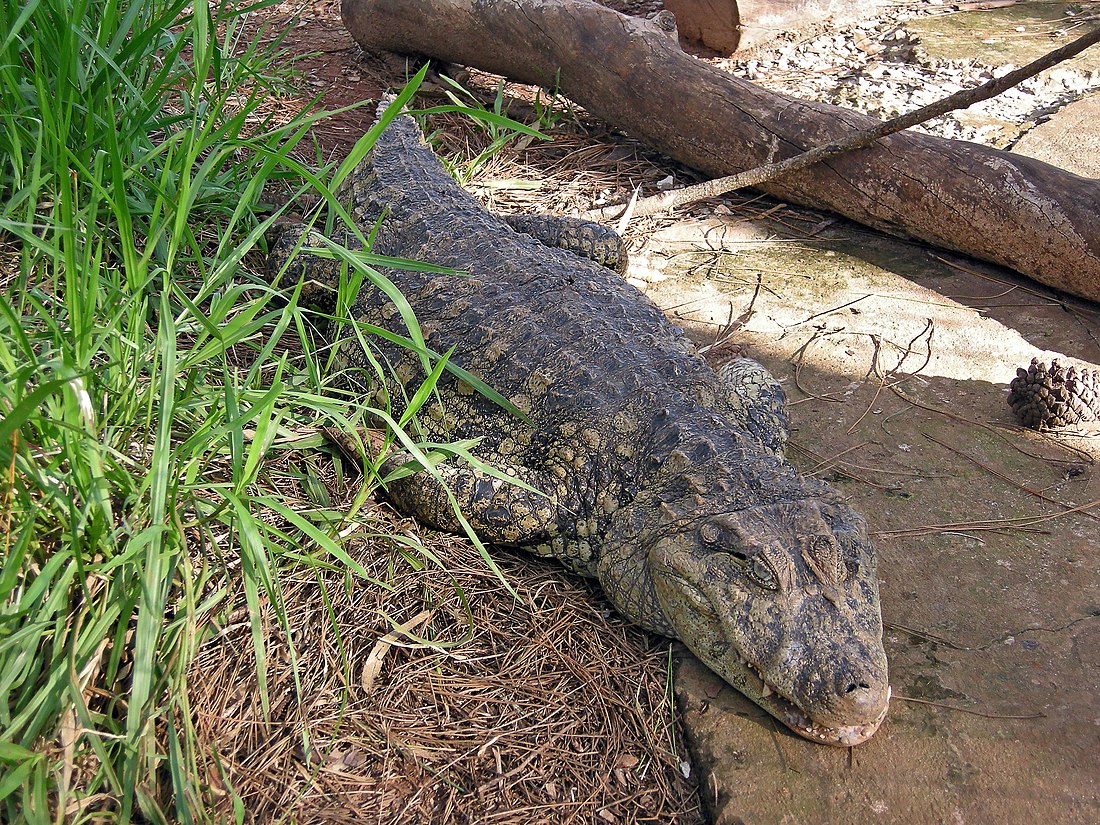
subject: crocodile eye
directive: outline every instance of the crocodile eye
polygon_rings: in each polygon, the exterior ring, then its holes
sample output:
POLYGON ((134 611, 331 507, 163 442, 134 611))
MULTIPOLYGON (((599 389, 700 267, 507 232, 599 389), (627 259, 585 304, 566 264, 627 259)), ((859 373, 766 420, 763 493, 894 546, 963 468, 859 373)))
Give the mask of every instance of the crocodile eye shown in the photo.
POLYGON ((699 537, 702 542, 709 545, 714 545, 718 544, 721 538, 721 531, 719 527, 712 523, 704 523, 699 529, 699 537))
POLYGON ((758 556, 753 559, 749 570, 750 574, 754 581, 762 587, 771 590, 777 589, 777 579, 770 565, 761 557, 758 556))

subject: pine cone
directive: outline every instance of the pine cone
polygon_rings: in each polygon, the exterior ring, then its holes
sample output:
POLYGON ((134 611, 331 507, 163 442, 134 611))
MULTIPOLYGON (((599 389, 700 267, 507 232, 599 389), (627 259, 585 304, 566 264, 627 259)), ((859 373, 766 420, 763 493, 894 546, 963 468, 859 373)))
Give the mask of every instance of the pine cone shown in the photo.
POLYGON ((1011 382, 1008 402, 1015 415, 1024 425, 1038 429, 1058 429, 1078 426, 1089 422, 1100 421, 1100 371, 1073 367, 1063 368, 1057 359, 1052 360, 1049 371, 1045 363, 1033 358, 1028 369, 1017 368, 1017 377, 1011 382))

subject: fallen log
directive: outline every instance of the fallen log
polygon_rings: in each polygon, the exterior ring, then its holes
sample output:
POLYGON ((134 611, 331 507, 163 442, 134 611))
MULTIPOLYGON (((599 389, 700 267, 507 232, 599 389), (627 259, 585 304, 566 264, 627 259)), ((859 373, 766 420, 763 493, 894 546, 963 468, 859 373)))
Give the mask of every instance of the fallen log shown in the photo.
POLYGON ((584 213, 582 217, 594 221, 614 219, 628 213, 634 216, 655 214, 748 187, 755 187, 796 171, 873 144, 882 138, 956 110, 967 108, 975 103, 994 97, 1026 80, 1100 42, 1099 27, 1020 68, 1009 71, 978 86, 962 90, 920 108, 876 124, 872 128, 851 132, 836 141, 815 147, 803 153, 730 176, 719 177, 637 200, 636 193, 628 204, 606 207, 584 213))
MULTIPOLYGON (((650 21, 627 17, 585 0, 343 0, 343 22, 364 48, 416 54, 475 67, 527 83, 556 88, 590 112, 679 161, 711 176, 729 175, 785 158, 875 124, 877 120, 849 110, 769 92, 684 54, 668 33, 650 21)), ((868 226, 925 241, 1002 264, 1053 287, 1100 302, 1100 181, 1083 178, 1037 160, 965 142, 902 131, 861 149, 759 186, 762 190, 790 202, 832 210, 868 226)))

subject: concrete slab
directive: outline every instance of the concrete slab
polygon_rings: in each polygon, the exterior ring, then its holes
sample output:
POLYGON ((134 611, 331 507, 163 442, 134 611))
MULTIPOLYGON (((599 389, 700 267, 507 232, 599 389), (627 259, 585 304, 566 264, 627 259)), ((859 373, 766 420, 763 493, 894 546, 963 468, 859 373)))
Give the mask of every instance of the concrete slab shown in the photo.
MULTIPOLYGON (((1011 64, 1021 66, 1071 41, 1084 32, 1077 27, 1076 17, 1087 11, 1087 4, 1038 0, 1004 7, 917 18, 907 22, 906 27, 912 35, 918 36, 930 58, 974 60, 993 66, 1011 64)), ((1071 69, 1086 71, 1100 69, 1100 53, 1091 49, 1047 72, 1071 69)))
POLYGON ((784 208, 762 223, 721 215, 697 225, 686 223, 651 239, 629 274, 702 343, 712 343, 726 323, 752 308, 748 322, 734 336, 785 382, 795 429, 790 455, 803 471, 826 477, 866 515, 876 537, 894 700, 886 723, 873 740, 850 751, 819 746, 792 736, 686 655, 679 659, 676 690, 704 797, 716 823, 1034 823, 1096 823, 1100 817, 1100 486, 1096 465, 1100 447, 1094 438, 1052 438, 1016 428, 1005 405, 1007 382, 1036 353, 1095 365, 1100 359, 1100 312, 1095 305, 1060 297, 1008 272, 838 222, 808 238, 796 227, 820 227, 824 217, 784 208))
POLYGON ((1100 178, 1100 94, 1093 94, 1068 105, 1052 116, 1050 120, 1036 127, 1024 135, 1014 146, 1013 151, 1044 161, 1088 178, 1100 178))

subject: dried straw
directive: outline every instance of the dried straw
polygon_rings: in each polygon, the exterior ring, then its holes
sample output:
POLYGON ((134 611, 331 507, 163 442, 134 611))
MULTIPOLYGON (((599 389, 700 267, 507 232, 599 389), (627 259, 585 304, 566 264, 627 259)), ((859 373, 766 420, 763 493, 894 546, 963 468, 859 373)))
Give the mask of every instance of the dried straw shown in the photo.
MULTIPOLYGON (((282 628, 269 604, 263 609, 270 713, 263 713, 247 615, 229 617, 221 633, 203 646, 190 674, 190 699, 203 748, 212 756, 207 779, 215 788, 230 784, 244 800, 251 821, 268 822, 285 815, 298 822, 444 823, 699 822, 694 786, 681 775, 685 761, 667 684, 668 642, 633 629, 616 616, 597 590, 551 563, 504 551, 495 557, 521 601, 511 597, 467 541, 430 532, 379 505, 346 549, 377 583, 358 578, 339 568, 302 569, 283 583, 282 599, 291 632, 282 628), (415 643, 393 629, 402 623, 425 643, 415 643), (383 531, 406 537, 405 544, 379 536, 383 531)), ((356 485, 340 487, 328 477, 334 507, 348 506, 356 485)))

